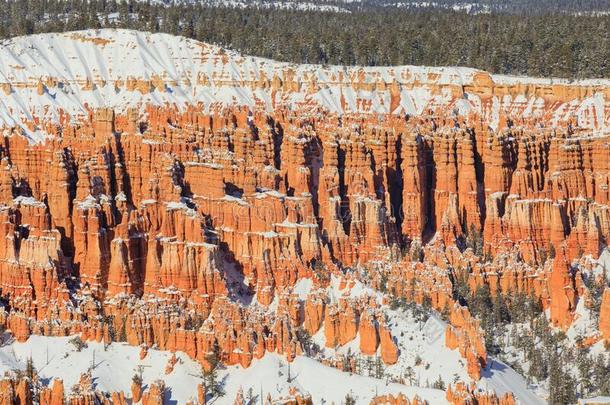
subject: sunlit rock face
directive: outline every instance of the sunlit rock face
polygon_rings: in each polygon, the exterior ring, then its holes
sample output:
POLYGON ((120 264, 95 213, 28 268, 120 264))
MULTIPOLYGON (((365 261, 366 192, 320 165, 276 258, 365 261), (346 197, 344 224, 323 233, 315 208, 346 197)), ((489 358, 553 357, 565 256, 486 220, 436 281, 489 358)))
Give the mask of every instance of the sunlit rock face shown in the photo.
MULTIPOLYGON (((476 319, 454 299, 449 269, 469 268, 468 283, 473 287, 487 284, 494 295, 521 291, 539 297, 553 324, 565 330, 572 324, 577 303, 587 290, 572 262, 585 256, 596 259, 610 238, 610 83, 602 81, 565 82, 496 76, 472 69, 407 67, 380 68, 299 66, 243 56, 214 46, 172 36, 115 30, 31 36, 10 40, 0 51, 0 85, 4 91, 0 112, 3 140, 0 150, 0 289, 5 303, 0 320, 20 342, 35 334, 64 336, 78 334, 89 340, 114 341, 186 353, 209 369, 209 354, 218 352, 224 364, 247 366, 272 351, 291 359, 304 353, 300 332, 322 333, 327 348, 345 345, 359 337, 358 350, 365 355, 379 354, 385 365, 396 364, 401 354, 386 318, 388 294, 431 305, 448 316, 444 345, 460 351, 471 379, 478 380, 487 360, 483 333, 476 319), (349 291, 362 282, 386 294, 352 298, 349 291), (477 251, 466 248, 475 233, 481 239, 477 251), (340 298, 331 293, 333 280, 340 282, 340 298), (299 290, 304 279, 312 283, 306 292, 299 290), (351 271, 366 265, 368 273, 351 271)), ((605 290, 600 315, 599 336, 610 340, 610 294, 605 290)), ((158 403, 162 386, 131 387, 143 403, 158 403)), ((58 382, 42 393, 46 403, 57 404, 64 387, 58 382)), ((475 395, 467 386, 455 386, 447 394, 457 402, 475 395)), ((72 403, 89 403, 100 395, 91 389, 72 403)), ((5 382, 16 395, 26 395, 20 381, 5 382)), ((401 398, 381 398, 378 403, 403 403, 401 398)), ((311 403, 306 395, 290 403, 311 403)))

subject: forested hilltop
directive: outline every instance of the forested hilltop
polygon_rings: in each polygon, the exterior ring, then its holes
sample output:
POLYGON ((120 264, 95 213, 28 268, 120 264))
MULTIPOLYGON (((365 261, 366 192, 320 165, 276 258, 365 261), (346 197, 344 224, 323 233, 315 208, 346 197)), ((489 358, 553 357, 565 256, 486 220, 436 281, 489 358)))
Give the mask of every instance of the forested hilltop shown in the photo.
POLYGON ((98 0, 1 0, 0 5, 0 38, 37 33, 107 27, 118 27, 182 35, 234 49, 246 54, 290 62, 373 66, 392 65, 469 66, 496 73, 575 78, 610 77, 610 14, 592 11, 604 6, 603 2, 588 2, 587 13, 566 12, 572 3, 564 1, 565 7, 562 12, 523 12, 507 13, 497 12, 475 13, 436 7, 384 7, 374 3, 344 4, 346 12, 341 12, 273 7, 223 7, 209 3, 169 4, 131 1, 121 2, 98 0))
MULTIPOLYGON (((487 13, 491 12, 510 13, 536 13, 540 14, 557 13, 591 14, 596 13, 608 13, 610 9, 610 0, 430 0, 426 1, 408 0, 362 0, 349 3, 349 7, 363 8, 382 7, 423 8, 442 8, 466 11, 470 13, 487 13)), ((216 0, 204 0, 213 2, 216 0)), ((339 0, 338 4, 343 3, 339 0)))

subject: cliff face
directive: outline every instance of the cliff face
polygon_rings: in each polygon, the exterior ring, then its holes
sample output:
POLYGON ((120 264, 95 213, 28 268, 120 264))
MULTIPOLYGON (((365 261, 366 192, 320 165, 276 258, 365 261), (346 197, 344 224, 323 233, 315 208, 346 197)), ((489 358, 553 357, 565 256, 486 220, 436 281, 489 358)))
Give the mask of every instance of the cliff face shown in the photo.
MULTIPOLYGON (((384 270, 373 270, 367 281, 380 290, 382 274, 389 292, 419 303, 429 301, 438 311, 449 310, 445 344, 460 351, 474 380, 486 363, 484 337, 476 319, 453 299, 451 269, 471 268, 466 280, 471 286, 488 285, 493 294, 521 292, 537 296, 557 326, 568 329, 584 285, 570 263, 584 254, 596 258, 610 237, 610 136, 607 132, 609 85, 602 82, 570 85, 501 78, 470 70, 411 68, 380 69, 295 67, 243 57, 191 41, 179 40, 168 59, 173 63, 183 56, 192 72, 166 66, 163 75, 153 77, 119 64, 110 76, 98 69, 92 76, 45 76, 25 104, 31 121, 8 120, 21 116, 14 101, 33 91, 31 80, 2 61, 12 90, 2 114, 4 138, 0 150, 0 287, 6 304, 0 319, 20 341, 35 333, 57 335, 80 334, 86 338, 183 351, 209 368, 209 355, 216 351, 225 363, 246 366, 267 352, 278 352, 290 359, 303 352, 299 331, 314 335, 323 327, 326 347, 344 345, 359 336, 360 351, 394 365, 401 354, 377 300, 332 299, 328 291, 331 275, 349 284, 348 268, 383 262, 384 270), (292 290, 299 280, 310 278, 315 288, 303 298, 292 290), (79 85, 76 101, 61 92, 79 85), (197 54, 187 60, 178 44, 197 54), (248 100, 230 97, 243 88, 248 100), (85 102, 96 90, 101 96, 89 105, 85 102), (49 93, 62 102, 47 105, 49 93)), ((31 37, 43 54, 55 58, 47 42, 66 41, 104 53, 126 46, 122 37, 107 43, 112 31, 104 31, 95 43, 92 32, 31 37)), ((608 292, 601 309, 600 333, 608 339, 608 292)), ((158 403, 153 387, 141 397, 145 403, 158 403)), ((150 46, 171 40, 164 36, 149 36, 150 46)))
MULTIPOLYGON (((31 144, 17 134, 7 137, 1 152, 4 164, 3 239, 0 283, 12 309, 4 318, 19 340, 43 330, 41 321, 51 316, 67 322, 46 333, 82 333, 94 339, 115 339, 122 333, 129 342, 186 351, 201 359, 219 341, 229 362, 245 365, 268 350, 295 355, 300 351, 295 329, 302 325, 312 334, 325 325, 326 346, 344 345, 360 334, 362 352, 374 353, 380 344, 383 360, 391 364, 397 355, 380 322, 348 303, 328 304, 324 295, 300 300, 283 294, 301 278, 312 277, 322 288, 337 265, 348 266, 391 257, 399 244, 421 244, 438 235, 426 248, 425 263, 401 262, 398 268, 413 269, 419 282, 426 284, 430 267, 447 267, 447 261, 472 265, 471 283, 488 283, 493 291, 534 293, 550 306, 553 323, 568 328, 580 293, 569 263, 584 253, 597 256, 610 233, 607 191, 600 184, 609 179, 607 163, 594 158, 608 147, 608 137, 591 136, 584 130, 576 137, 523 128, 490 133, 440 115, 406 120, 386 115, 386 124, 371 123, 371 116, 322 114, 303 121, 280 109, 275 116, 239 108, 221 109, 213 114, 147 106, 148 120, 136 122, 137 132, 129 132, 131 116, 97 111, 79 124, 66 123, 56 137, 41 144, 31 144), (482 252, 492 257, 520 252, 508 268, 492 262, 480 263, 456 249, 479 233, 482 252), (590 171, 566 169, 565 157, 557 151, 571 149, 578 144, 580 160, 590 162, 590 171), (279 299, 275 319, 262 321, 253 309, 239 303, 253 298, 264 307, 279 299), (543 145, 537 174, 523 149, 533 138, 543 145), (89 322, 68 303, 75 287, 101 307, 82 300, 89 322), (161 302, 137 301, 152 295, 186 312, 173 314, 158 311, 161 302), (218 322, 205 333, 195 330, 208 319, 232 319, 231 325, 218 322), (538 271, 550 249, 556 252, 551 271, 538 271), (184 314, 196 311, 196 320, 184 314), (101 314, 103 322, 90 321, 101 314)), ((472 359, 471 376, 486 359, 480 348, 467 349, 461 342, 463 333, 453 329, 448 332, 448 344, 472 359)), ((444 280, 444 291, 422 290, 439 310, 452 305, 449 280, 444 280)))

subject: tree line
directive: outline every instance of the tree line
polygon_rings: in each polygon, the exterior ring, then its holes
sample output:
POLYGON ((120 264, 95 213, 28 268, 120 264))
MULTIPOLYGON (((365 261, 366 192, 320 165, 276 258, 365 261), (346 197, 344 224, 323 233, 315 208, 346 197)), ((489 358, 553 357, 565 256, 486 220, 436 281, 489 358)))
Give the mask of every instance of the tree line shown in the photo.
POLYGON ((168 5, 150 2, 103 0, 0 0, 0 39, 45 32, 56 32, 105 27, 127 28, 180 35, 215 44, 248 54, 287 62, 373 66, 396 65, 465 66, 483 69, 494 73, 573 78, 601 78, 610 76, 610 15, 582 16, 563 13, 537 14, 517 14, 501 13, 473 14, 440 9, 401 9, 380 7, 355 9, 350 13, 249 8, 214 7, 200 3, 168 5))

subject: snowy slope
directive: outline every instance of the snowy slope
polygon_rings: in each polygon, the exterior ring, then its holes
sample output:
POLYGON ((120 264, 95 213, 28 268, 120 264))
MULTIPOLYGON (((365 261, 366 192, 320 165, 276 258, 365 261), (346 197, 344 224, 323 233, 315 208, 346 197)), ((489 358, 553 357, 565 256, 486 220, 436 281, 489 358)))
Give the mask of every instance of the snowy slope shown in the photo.
MULTIPOLYGON (((408 368, 413 370, 412 378, 413 384, 420 387, 430 385, 440 377, 447 385, 456 381, 472 381, 467 373, 464 360, 457 349, 453 350, 448 349, 445 344, 445 333, 447 324, 433 312, 425 321, 419 321, 404 310, 392 310, 384 305, 383 310, 387 315, 387 324, 396 340, 399 350, 399 357, 396 364, 385 367, 384 374, 394 377, 405 376, 408 368)), ((519 374, 509 366, 489 356, 489 365, 482 373, 482 377, 477 386, 484 390, 493 390, 500 395, 511 391, 521 404, 540 405, 546 403, 542 398, 538 397, 519 374)), ((351 289, 339 290, 340 281, 333 275, 328 292, 332 300, 336 301, 340 296, 354 298, 369 296, 376 296, 379 305, 381 305, 382 298, 381 294, 356 281, 351 289)), ((335 354, 359 353, 360 336, 358 336, 352 341, 335 349, 325 348, 324 325, 321 330, 312 337, 312 341, 322 348, 323 357, 333 358, 335 354)), ((294 292, 304 299, 314 285, 310 279, 302 278, 295 285, 294 292)))
MULTIPOLYGON (((224 380, 227 395, 214 403, 221 404, 231 404, 240 388, 245 394, 250 388, 258 396, 262 390, 264 397, 269 393, 275 398, 289 395, 289 387, 297 387, 301 393, 310 393, 315 404, 322 403, 322 397, 329 403, 341 403, 347 393, 351 393, 358 403, 367 404, 374 396, 388 393, 397 394, 401 392, 411 398, 417 395, 433 404, 446 404, 444 391, 420 387, 427 381, 435 380, 440 374, 448 384, 457 373, 463 380, 468 378, 460 367, 459 353, 450 351, 435 341, 427 345, 415 339, 414 343, 401 344, 401 361, 386 371, 392 373, 411 364, 408 358, 402 358, 404 354, 421 355, 423 361, 421 367, 415 367, 414 385, 419 381, 419 387, 410 387, 369 377, 346 373, 304 356, 298 356, 290 365, 290 383, 288 383, 288 367, 285 357, 270 352, 245 370, 240 366, 227 367, 219 372, 219 380, 224 380)), ((171 352, 149 349, 144 360, 139 360, 139 348, 115 342, 105 348, 102 343, 88 342, 87 347, 78 353, 67 337, 31 336, 26 343, 13 342, 0 348, 0 375, 15 369, 24 369, 28 358, 32 357, 35 366, 43 380, 49 382, 55 378, 62 378, 67 393, 78 382, 79 378, 96 360, 92 375, 95 388, 107 392, 122 391, 129 394, 132 375, 138 372, 138 367, 142 365, 144 387, 159 379, 164 380, 169 390, 167 399, 181 404, 196 397, 195 387, 201 382, 199 365, 182 352, 177 353, 178 362, 171 374, 165 375, 164 370, 171 356, 171 352)), ((510 391, 524 404, 541 404, 545 402, 530 391, 522 377, 505 364, 494 360, 484 372, 478 386, 483 389, 493 389, 499 394, 510 391)), ((431 328, 428 321, 422 330, 431 328)), ((341 352, 345 351, 351 344, 341 348, 341 352)), ((399 341, 409 341, 407 335, 399 341)), ((428 330, 423 336, 430 336, 428 330)))
MULTIPOLYGON (((440 377, 447 385, 456 381, 472 381, 467 373, 465 363, 457 350, 449 350, 445 345, 446 323, 433 313, 424 320, 416 320, 407 310, 393 310, 382 304, 382 295, 356 280, 350 287, 341 287, 340 279, 333 276, 327 292, 331 301, 336 302, 339 298, 360 300, 372 296, 387 316, 387 324, 400 349, 397 364, 384 367, 384 379, 347 373, 321 363, 349 352, 358 357, 360 340, 359 336, 345 345, 333 349, 325 347, 324 327, 312 337, 312 342, 318 344, 320 351, 312 358, 298 356, 290 365, 290 382, 288 382, 288 366, 284 356, 268 352, 261 360, 254 360, 248 370, 236 365, 220 370, 219 376, 225 383, 226 396, 214 403, 230 405, 240 389, 246 394, 250 389, 257 395, 270 393, 273 398, 288 396, 290 387, 297 387, 301 393, 309 393, 317 405, 324 399, 329 403, 341 403, 348 391, 357 399, 357 403, 367 404, 376 394, 403 393, 411 398, 417 395, 433 404, 446 404, 444 391, 427 388, 440 377), (387 382, 400 377, 404 378, 410 386, 387 382), (410 378, 407 370, 412 370, 410 378)), ((102 343, 88 342, 88 347, 78 352, 66 337, 31 336, 26 343, 13 342, 0 348, 0 375, 15 368, 23 369, 30 355, 43 379, 62 378, 68 392, 95 360, 92 376, 96 388, 105 392, 120 391, 129 392, 131 379, 141 365, 143 369, 143 380, 145 385, 162 378, 170 389, 168 398, 182 404, 196 395, 195 388, 200 381, 200 366, 183 353, 176 353, 179 361, 168 376, 163 373, 172 353, 151 349, 143 360, 139 359, 140 348, 114 342, 105 349, 102 343)), ((511 391, 522 404, 540 404, 544 402, 529 389, 523 378, 506 365, 490 358, 490 364, 477 385, 483 389, 492 389, 500 394, 511 391)), ((302 278, 292 291, 304 298, 314 287, 311 279, 302 278)), ((275 300, 268 309, 274 312, 275 300)), ((368 374, 362 365, 362 374, 368 374)))
MULTIPOLYGON (((336 112, 352 111, 419 114, 431 106, 444 106, 466 114, 473 109, 488 115, 491 123, 499 110, 524 109, 523 115, 534 114, 544 107, 544 100, 531 96, 492 98, 493 108, 482 111, 481 99, 475 94, 467 93, 459 100, 449 91, 437 91, 439 85, 470 85, 478 71, 470 68, 394 67, 353 67, 288 64, 247 56, 181 37, 124 30, 105 29, 65 33, 53 33, 14 38, 0 42, 0 88, 4 95, 0 99, 0 125, 20 126, 36 117, 57 119, 61 109, 73 116, 86 113, 87 107, 111 107, 119 111, 149 103, 183 105, 200 103, 204 109, 221 104, 256 106, 271 110, 278 105, 319 107, 336 112), (397 83, 401 85, 399 105, 391 112, 391 87, 377 83, 397 83), (149 81, 154 84, 151 92, 128 88, 127 83, 134 80, 149 81)), ((575 113, 585 126, 607 127, 609 102, 601 92, 589 98, 555 106, 555 121, 575 113)), ((554 84, 568 82, 560 80, 492 76, 497 84, 527 83, 554 84)), ((610 87, 610 81, 592 80, 577 83, 610 87)))
MULTIPOLYGON (((26 360, 31 356, 40 376, 44 379, 62 378, 67 393, 77 383, 81 373, 85 373, 92 363, 95 354, 95 366, 92 375, 95 387, 101 391, 112 392, 121 390, 129 394, 132 376, 137 372, 138 366, 142 365, 144 386, 158 379, 164 380, 169 390, 169 399, 181 404, 196 397, 196 386, 202 380, 196 376, 201 372, 198 364, 191 360, 183 353, 177 353, 178 363, 169 375, 164 375, 164 369, 172 353, 150 349, 145 359, 139 360, 139 348, 115 343, 108 346, 105 351, 102 343, 88 342, 88 347, 79 352, 67 341, 71 338, 32 336, 24 343, 13 343, 0 348, 0 375, 14 369, 25 369, 26 360)), ((368 403, 377 394, 392 393, 396 394, 401 392, 410 397, 417 395, 433 404, 446 404, 445 393, 440 390, 409 387, 398 384, 387 384, 382 380, 345 373, 306 357, 298 356, 291 365, 290 373, 291 381, 287 383, 288 371, 285 357, 274 354, 268 354, 259 360, 255 360, 247 370, 237 365, 229 367, 219 372, 219 380, 224 380, 227 395, 215 401, 215 405, 232 404, 239 388, 245 393, 251 388, 258 396, 262 390, 264 398, 269 392, 273 398, 288 396, 291 385, 303 392, 312 394, 313 403, 320 404, 323 398, 328 402, 340 403, 350 391, 359 403, 368 403)))
POLYGON ((546 401, 534 394, 532 390, 528 388, 528 386, 524 378, 507 365, 500 361, 494 359, 490 359, 490 363, 485 370, 482 370, 481 379, 478 383, 479 387, 486 390, 494 390, 499 396, 507 392, 512 392, 517 400, 523 404, 532 405, 545 405, 546 401))
POLYGON ((88 342, 88 347, 79 352, 68 342, 71 338, 61 337, 31 336, 26 343, 14 343, 0 348, 0 375, 17 368, 24 369, 27 359, 31 356, 40 376, 44 379, 62 378, 66 392, 70 392, 71 387, 78 382, 80 375, 90 367, 95 355, 95 366, 92 375, 95 387, 101 391, 112 392, 120 390, 130 392, 131 377, 137 372, 139 364, 143 366, 143 380, 145 385, 160 379, 164 380, 171 389, 171 398, 181 403, 197 396, 194 388, 201 381, 195 376, 200 371, 198 364, 182 353, 178 353, 179 362, 175 367, 174 372, 166 376, 163 371, 172 353, 153 350, 149 350, 147 357, 143 360, 139 360, 139 348, 121 344, 111 344, 105 351, 102 343, 88 342))
MULTIPOLYGON (((417 395, 433 404, 447 404, 444 391, 432 389, 406 386, 394 383, 388 384, 383 380, 343 372, 331 367, 325 366, 310 358, 298 356, 290 366, 291 384, 297 387, 303 392, 310 392, 314 404, 323 404, 322 398, 328 403, 341 403, 350 391, 359 404, 368 404, 376 394, 380 395, 388 393, 397 394, 401 392, 411 399, 417 395)), ((261 390, 271 393, 273 397, 286 396, 288 393, 286 380, 288 376, 288 369, 284 358, 274 354, 267 354, 262 360, 256 361, 247 369, 232 367, 227 382, 227 388, 235 391, 241 387, 245 392, 251 387, 255 393, 261 390)))

